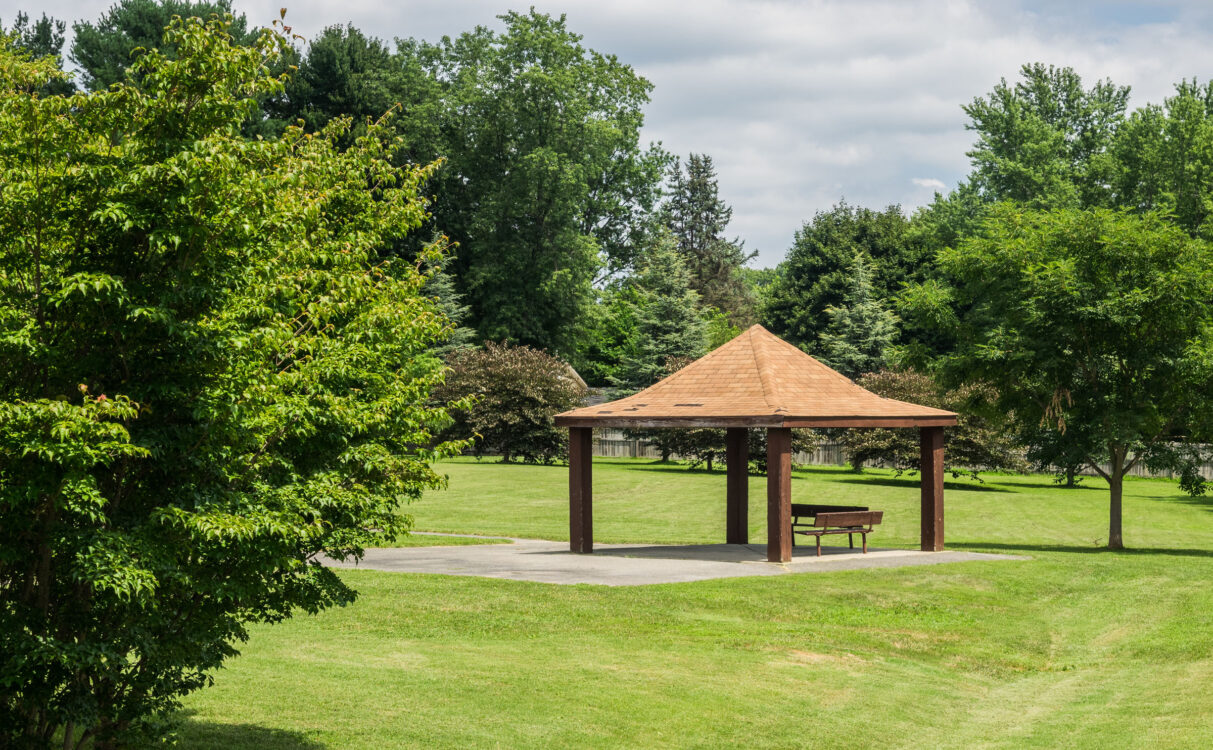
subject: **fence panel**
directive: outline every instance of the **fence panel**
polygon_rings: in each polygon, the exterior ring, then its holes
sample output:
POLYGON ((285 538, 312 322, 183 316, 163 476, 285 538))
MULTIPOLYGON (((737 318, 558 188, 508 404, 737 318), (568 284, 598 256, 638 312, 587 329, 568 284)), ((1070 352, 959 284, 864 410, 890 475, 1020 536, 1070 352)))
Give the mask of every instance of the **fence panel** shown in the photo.
MULTIPOLYGON (((593 456, 618 458, 623 457, 660 459, 662 454, 656 446, 643 440, 628 438, 624 429, 602 428, 594 430, 593 456)), ((827 442, 818 444, 812 451, 794 454, 792 462, 803 465, 842 466, 849 464, 845 446, 840 443, 827 442)), ((1133 476, 1175 478, 1174 472, 1151 472, 1142 464, 1137 464, 1128 473, 1133 476)), ((1213 480, 1213 463, 1204 463, 1199 470, 1206 479, 1213 480)), ((1087 467, 1077 473, 1087 476, 1098 476, 1093 469, 1087 467)), ((866 467, 881 467, 883 462, 867 462, 866 467)), ((1103 468, 1106 472, 1109 467, 1103 464, 1103 468)))

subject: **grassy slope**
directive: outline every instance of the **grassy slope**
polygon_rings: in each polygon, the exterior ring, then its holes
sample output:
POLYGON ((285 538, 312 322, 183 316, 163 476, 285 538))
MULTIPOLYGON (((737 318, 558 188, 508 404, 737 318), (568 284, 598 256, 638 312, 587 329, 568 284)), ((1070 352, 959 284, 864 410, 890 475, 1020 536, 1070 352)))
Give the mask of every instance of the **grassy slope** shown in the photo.
MULTIPOLYGON (((1130 481, 1126 487, 1126 540, 1138 550, 1114 555, 1092 547, 1105 533, 1106 490, 1060 490, 1039 478, 989 477, 983 487, 962 481, 948 487, 948 541, 951 548, 1022 550, 1034 560, 738 579, 635 588, 571 587, 482 579, 343 571, 363 597, 351 607, 256 630, 252 640, 209 689, 190 698, 184 748, 589 747, 862 747, 1195 747, 1213 745, 1213 698, 1208 692, 1213 667, 1213 503, 1187 500, 1167 481, 1130 481)), ((718 542, 723 532, 723 473, 693 473, 626 461, 595 464, 595 530, 602 541, 718 542)), ((413 508, 419 529, 565 538, 567 469, 456 462, 446 465, 452 487, 413 508)), ((877 545, 913 545, 918 525, 914 482, 817 469, 796 474, 794 497, 866 503, 887 513, 877 545)), ((752 488, 752 538, 761 539, 763 486, 757 479, 752 488)))

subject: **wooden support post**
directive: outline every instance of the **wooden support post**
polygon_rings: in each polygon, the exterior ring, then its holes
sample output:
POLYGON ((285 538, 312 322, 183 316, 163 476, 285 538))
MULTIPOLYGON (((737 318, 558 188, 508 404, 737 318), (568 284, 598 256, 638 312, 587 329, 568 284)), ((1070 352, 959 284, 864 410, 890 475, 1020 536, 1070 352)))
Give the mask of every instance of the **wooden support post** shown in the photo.
POLYGON ((727 479, 726 540, 727 544, 745 544, 749 543, 748 522, 748 430, 744 428, 729 428, 726 432, 726 463, 727 479))
POLYGON ((570 550, 576 553, 591 553, 593 549, 592 516, 592 428, 572 427, 569 431, 569 496, 570 550))
POLYGON ((942 427, 924 427, 920 429, 921 491, 921 551, 942 551, 944 547, 944 439, 942 427))
POLYGON ((792 550, 791 526, 791 430, 787 428, 769 428, 767 432, 768 498, 768 562, 790 562, 792 550))

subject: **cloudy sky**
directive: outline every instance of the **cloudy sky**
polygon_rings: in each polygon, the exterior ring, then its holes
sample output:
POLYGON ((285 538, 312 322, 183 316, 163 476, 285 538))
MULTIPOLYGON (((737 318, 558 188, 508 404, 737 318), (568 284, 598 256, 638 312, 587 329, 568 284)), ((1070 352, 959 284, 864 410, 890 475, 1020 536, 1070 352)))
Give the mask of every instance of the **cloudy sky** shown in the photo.
MULTIPOLYGON (((1087 82, 1106 77, 1134 88, 1131 106, 1161 101, 1178 79, 1213 77, 1213 4, 1206 2, 1060 2, 929 0, 882 2, 859 0, 796 2, 725 0, 523 0, 519 3, 447 0, 272 0, 235 0, 234 6, 258 26, 270 22, 284 3, 296 32, 308 36, 327 25, 347 22, 382 38, 409 37, 436 39, 481 25, 496 26, 496 14, 533 5, 540 11, 567 15, 569 27, 597 51, 615 54, 655 84, 644 135, 676 154, 708 153, 717 163, 722 194, 736 209, 730 231, 761 253, 756 265, 774 265, 782 258, 796 230, 815 213, 841 200, 877 208, 897 202, 908 211, 929 201, 936 190, 950 189, 967 171, 966 150, 972 141, 959 106, 990 90, 1001 77, 1014 78, 1021 64, 1036 61, 1074 67, 1087 82)), ((0 0, 0 19, 7 26, 17 10, 42 11, 65 19, 96 18, 115 0, 0 0)))

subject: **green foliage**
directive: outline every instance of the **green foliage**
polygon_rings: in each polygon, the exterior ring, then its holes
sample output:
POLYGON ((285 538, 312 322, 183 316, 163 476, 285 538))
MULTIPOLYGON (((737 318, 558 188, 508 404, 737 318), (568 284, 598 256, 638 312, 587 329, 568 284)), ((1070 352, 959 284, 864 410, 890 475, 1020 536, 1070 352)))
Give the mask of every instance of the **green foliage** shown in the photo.
MULTIPOLYGON (((476 330, 462 325, 468 316, 469 308, 462 301, 462 296, 456 290, 455 282, 451 274, 445 269, 446 257, 441 264, 429 264, 424 268, 427 278, 422 292, 431 298, 440 315, 450 323, 440 338, 440 343, 432 349, 435 356, 444 358, 454 350, 472 347, 477 337, 476 330)), ((439 236, 431 244, 431 249, 446 248, 446 237, 439 236)))
POLYGON ((419 64, 440 86, 437 100, 420 116, 438 124, 431 155, 447 159, 436 183, 435 221, 461 248, 452 266, 471 311, 470 325, 487 339, 515 341, 571 357, 577 349, 594 295, 592 284, 600 272, 610 273, 631 265, 640 218, 652 209, 666 156, 658 149, 640 150, 639 133, 651 85, 618 59, 585 49, 563 19, 534 12, 502 15, 505 30, 499 33, 483 27, 437 44, 410 41, 400 46, 401 65, 419 64))
POLYGON ((461 349, 451 354, 448 360, 450 370, 445 383, 436 393, 437 399, 449 401, 466 398, 465 405, 454 413, 456 422, 449 434, 474 441, 474 455, 498 454, 507 462, 519 459, 527 463, 548 463, 567 458, 567 430, 554 426, 554 415, 583 405, 586 394, 585 386, 567 364, 543 352, 527 347, 487 342, 483 349, 461 349))
MULTIPOLYGON (((164 36, 164 31, 175 16, 208 19, 213 15, 223 18, 232 14, 231 0, 119 0, 95 23, 84 21, 74 23, 70 59, 81 71, 81 80, 85 88, 91 91, 99 91, 121 81, 143 50, 159 49, 161 53, 170 58, 175 55, 175 44, 164 36)), ((258 32, 248 30, 244 13, 232 17, 229 32, 236 44, 251 45, 259 36, 258 32)))
POLYGON ((733 339, 742 333, 743 329, 732 323, 726 314, 713 307, 704 307, 702 311, 707 342, 706 350, 711 351, 733 339))
MULTIPOLYGON (((948 470, 956 477, 966 473, 976 479, 978 470, 1002 470, 1023 471, 1026 467, 1013 440, 1000 421, 985 416, 998 396, 990 386, 982 384, 965 384, 951 389, 943 387, 928 375, 908 370, 901 371, 885 370, 865 374, 856 381, 864 388, 883 397, 953 411, 958 414, 958 424, 945 430, 945 456, 948 470)), ((865 463, 875 461, 894 469, 899 473, 920 469, 920 450, 919 429, 852 429, 844 431, 842 440, 854 469, 859 472, 865 463)))
POLYGON ((1178 83, 1175 95, 1165 100, 1162 106, 1150 104, 1134 112, 1119 129, 1113 149, 1117 171, 1111 181, 1118 205, 1141 210, 1156 210, 1169 215, 1190 235, 1213 239, 1213 82, 1201 86, 1194 80, 1178 83))
MULTIPOLYGON (((29 16, 23 12, 18 12, 12 28, 7 30, 0 26, 0 35, 12 35, 14 49, 26 52, 31 59, 51 58, 58 68, 62 68, 62 52, 66 22, 42 14, 40 19, 31 24, 29 16)), ((55 95, 68 95, 76 89, 69 78, 55 77, 40 85, 38 92, 41 96, 55 95)))
POLYGON ((669 196, 659 209, 658 219, 676 240, 678 250, 691 275, 691 285, 705 305, 724 312, 735 326, 748 326, 754 322, 755 301, 742 277, 742 267, 758 253, 745 253, 741 240, 726 240, 723 233, 732 218, 732 208, 719 198, 717 177, 710 155, 691 153, 684 168, 680 160, 675 159, 668 172, 669 196))
POLYGON ((873 294, 869 264, 861 251, 853 258, 851 287, 847 292, 842 306, 826 308, 830 323, 821 336, 820 347, 823 363, 851 378, 883 369, 887 361, 890 348, 898 332, 898 317, 886 308, 873 294))
POLYGON ((649 251, 642 269, 628 281, 635 291, 632 316, 635 326, 632 343, 622 358, 612 380, 613 384, 624 389, 635 390, 647 387, 674 371, 684 363, 705 354, 705 325, 698 309, 698 296, 690 287, 690 277, 671 238, 665 234, 659 234, 649 251))
MULTIPOLYGON (((248 622, 272 622, 350 601, 355 593, 316 560, 322 554, 347 560, 410 526, 399 505, 443 483, 428 462, 462 446, 434 443, 433 433, 450 422, 445 409, 426 405, 444 370, 428 351, 449 325, 423 291, 427 276, 411 264, 379 261, 379 248, 418 226, 427 214, 417 192, 433 168, 393 168, 390 134, 373 127, 351 150, 339 150, 346 122, 310 136, 291 128, 282 139, 247 141, 239 133, 257 98, 280 92, 282 81, 265 73, 282 42, 267 31, 250 47, 236 46, 225 22, 173 21, 162 46, 174 54, 150 51, 135 60, 129 79, 99 93, 43 98, 28 92, 63 77, 49 57, 29 62, 4 44, 0 56, 0 474, 0 744, 46 744, 59 727, 66 746, 113 747, 147 742, 182 694, 202 686, 245 637, 248 622)), ((441 261, 436 249, 422 259, 441 261)))
POLYGON ((925 279, 931 270, 929 260, 934 250, 923 243, 921 234, 910 232, 910 224, 897 205, 880 212, 841 203, 829 211, 819 213, 796 233, 793 245, 766 292, 763 313, 764 325, 775 334, 811 353, 820 351, 821 334, 829 327, 830 318, 826 308, 842 306, 852 283, 851 264, 856 254, 862 251, 871 263, 871 281, 874 297, 885 301, 906 282, 925 279))
POLYGON ((980 139, 969 153, 974 169, 971 179, 986 201, 1017 201, 1034 208, 1090 207, 1107 205, 1109 198, 1107 186, 1114 167, 1109 151, 1118 125, 1122 122, 1130 90, 1104 80, 1085 90, 1076 71, 1037 63, 1021 67, 1021 80, 1011 87, 1004 78, 987 97, 978 97, 963 109, 971 120, 968 128, 977 132, 980 139))
POLYGON ((953 377, 989 382, 998 390, 998 407, 1014 416, 1024 435, 1042 426, 1064 435, 1067 446, 1049 449, 1060 455, 1082 455, 1092 467, 1107 463, 1112 502, 1109 545, 1120 547, 1120 493, 1122 476, 1137 462, 1183 470, 1193 461, 1189 450, 1179 447, 1209 437, 1213 420, 1206 399, 1213 387, 1213 251, 1157 214, 1134 215, 1100 209, 1036 212, 1003 205, 995 210, 980 235, 942 253, 939 261, 950 286, 914 297, 924 314, 947 320, 932 307, 947 296, 962 313, 953 324, 958 346, 946 359, 953 377))
POLYGON ((577 369, 585 378, 587 383, 594 387, 610 386, 620 375, 620 364, 629 353, 634 351, 637 339, 636 324, 636 313, 641 303, 640 293, 636 286, 625 281, 613 283, 598 291, 596 303, 591 309, 586 328, 586 335, 577 360, 577 369))

